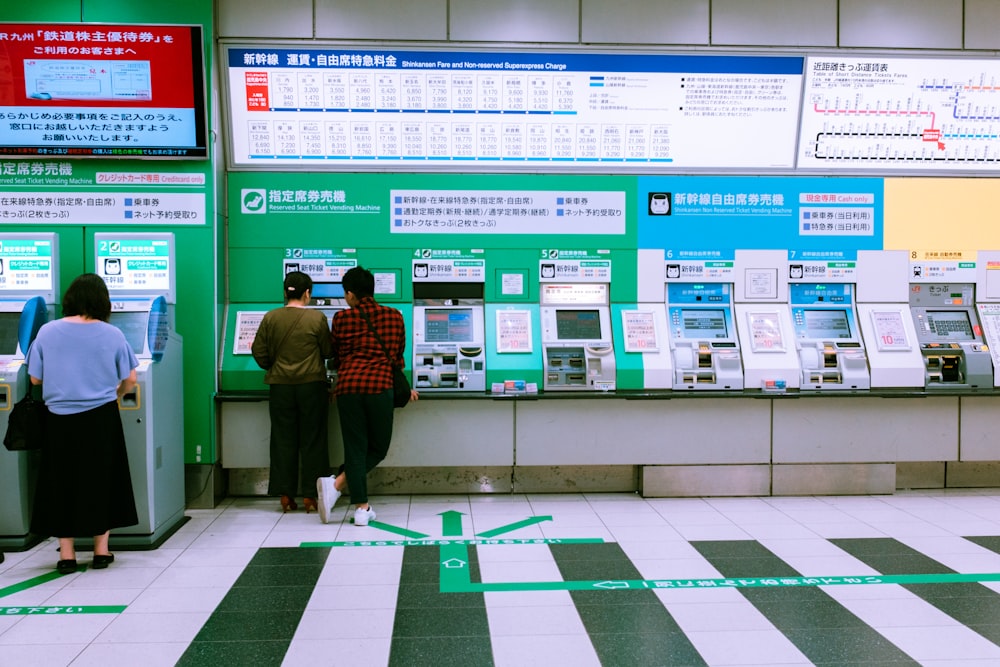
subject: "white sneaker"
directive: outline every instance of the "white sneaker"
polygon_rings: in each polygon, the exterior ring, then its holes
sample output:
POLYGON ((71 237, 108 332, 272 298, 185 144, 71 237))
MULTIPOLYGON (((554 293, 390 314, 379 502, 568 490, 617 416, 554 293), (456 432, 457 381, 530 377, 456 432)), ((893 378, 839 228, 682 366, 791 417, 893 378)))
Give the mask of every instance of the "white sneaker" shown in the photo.
POLYGON ((325 476, 317 479, 316 485, 317 491, 317 501, 319 516, 323 524, 329 523, 330 515, 332 509, 341 495, 341 492, 336 489, 335 482, 335 478, 331 476, 325 476))
POLYGON ((373 508, 369 505, 368 509, 357 508, 354 515, 354 525, 359 526, 367 526, 371 520, 376 519, 376 514, 373 508))

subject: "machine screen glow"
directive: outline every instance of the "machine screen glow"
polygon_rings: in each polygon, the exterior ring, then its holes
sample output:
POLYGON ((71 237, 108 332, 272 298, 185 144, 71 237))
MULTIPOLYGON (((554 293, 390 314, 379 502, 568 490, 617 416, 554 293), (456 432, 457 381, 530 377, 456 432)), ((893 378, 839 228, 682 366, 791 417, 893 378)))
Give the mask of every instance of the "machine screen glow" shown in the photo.
POLYGON ((556 310, 556 318, 557 340, 598 340, 602 339, 600 318, 598 310, 556 310))
POLYGON ((927 327, 936 337, 943 340, 974 340, 975 338, 970 320, 967 312, 960 310, 956 311, 928 311, 926 315, 927 327))
POLYGON ((464 342, 472 340, 472 309, 428 309, 425 313, 425 342, 464 342))
POLYGON ((147 333, 149 312, 140 311, 133 312, 111 312, 109 322, 121 330, 136 355, 143 355, 147 333))
POLYGON ((831 338, 850 339, 851 335, 848 316, 845 310, 837 309, 804 309, 806 333, 809 338, 831 338))
POLYGON ((681 313, 685 338, 728 338, 725 313, 722 309, 683 309, 681 313))

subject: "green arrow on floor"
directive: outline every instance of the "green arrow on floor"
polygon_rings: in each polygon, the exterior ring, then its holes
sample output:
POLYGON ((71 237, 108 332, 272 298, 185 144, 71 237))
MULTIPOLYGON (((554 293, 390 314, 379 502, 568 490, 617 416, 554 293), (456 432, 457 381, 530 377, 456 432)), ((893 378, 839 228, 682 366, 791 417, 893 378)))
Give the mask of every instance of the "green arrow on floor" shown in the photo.
MULTIPOLYGON (((58 579, 63 576, 66 576, 54 571, 34 577, 25 581, 0 589, 0 598, 17 593, 30 588, 58 579)), ((79 566, 78 571, 84 571, 87 566, 79 566)))
POLYGON ((462 519, 463 513, 453 510, 449 510, 439 514, 442 518, 442 536, 462 536, 462 519))
POLYGON ((469 565, 468 546, 457 544, 444 544, 439 547, 439 565, 440 587, 442 591, 470 585, 471 580, 469 565))
POLYGON ((428 537, 428 535, 416 531, 412 531, 408 529, 376 521, 370 521, 368 525, 375 528, 388 532, 396 534, 412 539, 422 539, 428 537))
POLYGON ((477 534, 478 537, 489 538, 505 533, 510 532, 546 521, 552 521, 553 517, 549 515, 530 517, 522 521, 510 524, 477 534))

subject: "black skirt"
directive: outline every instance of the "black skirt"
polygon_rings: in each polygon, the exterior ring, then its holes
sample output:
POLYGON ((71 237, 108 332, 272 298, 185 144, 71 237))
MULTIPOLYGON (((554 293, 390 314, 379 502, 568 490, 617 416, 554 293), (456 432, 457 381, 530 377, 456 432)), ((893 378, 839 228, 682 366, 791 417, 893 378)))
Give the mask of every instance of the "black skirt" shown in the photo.
POLYGON ((117 402, 113 401, 102 406, 80 413, 68 415, 48 414, 31 522, 31 532, 44 536, 67 537, 89 537, 101 535, 110 529, 135 525, 138 521, 123 430, 117 402))

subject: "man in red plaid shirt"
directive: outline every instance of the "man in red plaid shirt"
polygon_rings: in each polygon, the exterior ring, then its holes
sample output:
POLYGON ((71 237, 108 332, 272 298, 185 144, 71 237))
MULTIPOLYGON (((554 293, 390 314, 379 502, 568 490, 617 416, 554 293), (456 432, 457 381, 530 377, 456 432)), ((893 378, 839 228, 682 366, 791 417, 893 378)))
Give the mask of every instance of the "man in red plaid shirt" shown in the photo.
MULTIPOLYGON (((367 497, 367 473, 385 458, 390 445, 394 417, 392 367, 403 367, 406 336, 404 320, 399 310, 378 304, 373 297, 374 277, 371 272, 359 266, 346 271, 342 280, 346 301, 350 308, 336 313, 332 322, 333 355, 332 362, 337 371, 335 393, 344 447, 344 466, 336 476, 317 479, 318 505, 321 520, 327 524, 331 509, 345 488, 350 490, 351 503, 356 505, 354 525, 365 526, 376 517, 367 497)), ((411 400, 418 400, 417 391, 411 391, 411 400)))

